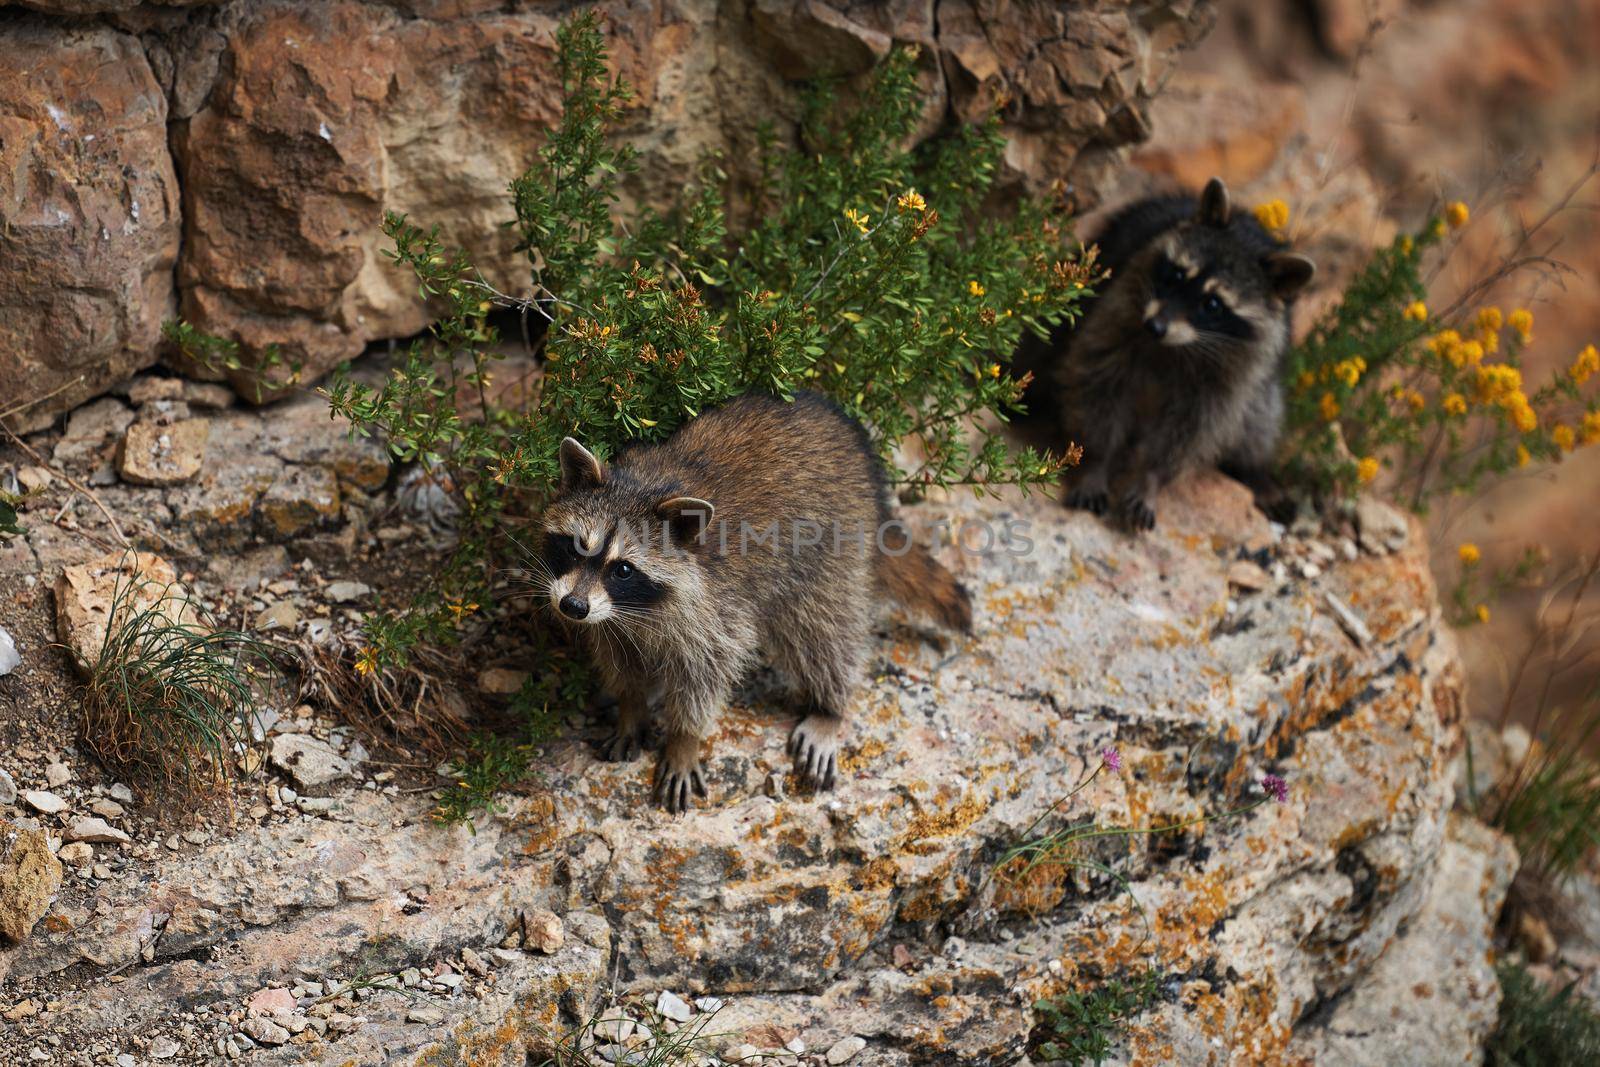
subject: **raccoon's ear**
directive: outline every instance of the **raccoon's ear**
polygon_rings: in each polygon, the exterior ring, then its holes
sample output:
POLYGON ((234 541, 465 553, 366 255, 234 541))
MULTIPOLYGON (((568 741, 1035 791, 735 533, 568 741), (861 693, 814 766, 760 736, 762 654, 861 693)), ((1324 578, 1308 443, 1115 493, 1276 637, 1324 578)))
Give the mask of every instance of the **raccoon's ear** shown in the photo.
POLYGON ((1227 225, 1230 215, 1230 206, 1228 190, 1221 178, 1213 177, 1206 185, 1200 197, 1197 216, 1200 222, 1208 225, 1221 227, 1227 225))
POLYGON ((714 515, 714 506, 706 500, 688 496, 676 496, 661 501, 656 506, 656 516, 666 522, 673 536, 682 541, 697 541, 710 525, 714 515))
POLYGON ((1287 300, 1296 296, 1314 277, 1316 268, 1313 261, 1303 255, 1287 252, 1279 252, 1266 257, 1263 264, 1274 291, 1279 298, 1287 300))
POLYGON ((605 479, 605 467, 595 456, 574 438, 565 436, 560 445, 559 454, 562 491, 569 491, 577 488, 594 487, 604 484, 605 479))

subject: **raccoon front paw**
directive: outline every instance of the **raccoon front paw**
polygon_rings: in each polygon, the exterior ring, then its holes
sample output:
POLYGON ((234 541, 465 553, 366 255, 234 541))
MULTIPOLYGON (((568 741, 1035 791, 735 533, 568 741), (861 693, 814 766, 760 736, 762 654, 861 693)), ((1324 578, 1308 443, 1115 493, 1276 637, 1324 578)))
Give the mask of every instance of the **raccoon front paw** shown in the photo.
POLYGON ((1107 510, 1109 503, 1109 497, 1107 492, 1103 490, 1080 489, 1071 490, 1065 498, 1065 506, 1071 509, 1087 511, 1095 515, 1103 515, 1107 510))
POLYGON ((704 783, 703 768, 698 758, 681 762, 664 753, 657 765, 653 796, 654 802, 674 814, 685 811, 691 807, 690 792, 704 799, 709 795, 704 783))
POLYGON ((839 719, 831 715, 810 715, 797 724, 789 737, 788 750, 794 760, 795 770, 803 783, 821 791, 832 790, 836 780, 839 719))
POLYGON ((1129 496, 1123 501, 1123 508, 1127 523, 1133 529, 1139 531, 1148 531, 1154 529, 1156 522, 1156 515, 1150 504, 1143 497, 1129 496))

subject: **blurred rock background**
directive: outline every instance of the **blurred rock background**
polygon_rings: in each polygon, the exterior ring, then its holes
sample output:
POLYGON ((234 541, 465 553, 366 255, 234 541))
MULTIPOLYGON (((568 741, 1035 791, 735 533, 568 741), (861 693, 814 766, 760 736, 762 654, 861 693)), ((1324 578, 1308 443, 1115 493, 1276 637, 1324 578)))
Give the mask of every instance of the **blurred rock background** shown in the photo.
MULTIPOLYGON (((16 430, 36 429, 161 359, 160 323, 177 316, 239 342, 248 357, 276 343, 315 376, 375 343, 412 334, 426 325, 409 280, 382 259, 381 213, 404 211, 468 248, 491 281, 514 293, 522 283, 503 190, 536 148, 560 98, 552 33, 570 3, 486 0, 27 0, 0 4, 0 415, 16 430)), ((926 131, 1004 107, 1014 187, 1045 188, 1060 179, 1088 212, 1144 192, 1223 175, 1244 205, 1280 196, 1293 208, 1291 232, 1322 266, 1320 288, 1301 310, 1308 321, 1370 249, 1444 199, 1467 199, 1475 216, 1440 284, 1440 297, 1482 272, 1522 222, 1538 218, 1591 164, 1600 134, 1599 3, 1502 0, 1084 0, 610 0, 613 62, 637 92, 626 127, 644 162, 631 196, 663 203, 713 150, 737 182, 763 120, 791 136, 800 78, 862 72, 896 42, 919 44, 931 99, 926 131)), ((1531 541, 1547 546, 1554 575, 1600 544, 1591 516, 1600 497, 1600 453, 1590 449, 1551 475, 1513 479, 1482 499, 1445 502, 1430 519, 1441 586, 1454 582, 1456 542, 1477 540, 1488 568, 1511 563, 1531 541)), ((1484 299, 1535 311, 1535 367, 1564 366, 1583 343, 1600 337, 1599 184, 1589 184, 1541 236, 1573 271, 1519 274, 1484 299)), ((1476 708, 1498 707, 1506 663, 1525 646, 1539 593, 1517 590, 1464 639, 1476 708)))

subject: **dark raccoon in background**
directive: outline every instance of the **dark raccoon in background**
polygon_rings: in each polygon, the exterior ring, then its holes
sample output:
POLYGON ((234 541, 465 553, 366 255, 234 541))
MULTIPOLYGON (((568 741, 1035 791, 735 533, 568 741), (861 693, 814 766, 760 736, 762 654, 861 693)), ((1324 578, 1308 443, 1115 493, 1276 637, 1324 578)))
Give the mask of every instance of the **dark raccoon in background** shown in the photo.
POLYGON ((631 446, 607 466, 570 437, 561 443, 562 489, 544 513, 543 576, 550 607, 577 627, 618 707, 617 729, 603 748, 609 760, 638 756, 650 721, 650 703, 657 700, 666 743, 656 772, 656 799, 673 812, 688 807, 691 792, 706 795, 699 750, 734 687, 763 655, 795 681, 809 710, 790 735, 790 749, 803 780, 818 788, 832 788, 837 771, 837 747, 845 715, 862 675, 879 592, 958 631, 971 630, 971 602, 952 574, 894 527, 878 535, 894 516, 882 468, 864 429, 829 400, 802 391, 790 403, 767 395, 747 394, 688 423, 663 444, 631 446))
POLYGON ((1083 447, 1082 461, 1069 478, 1066 505, 1102 514, 1115 502, 1126 523, 1139 530, 1155 526, 1155 493, 1188 468, 1218 465, 1253 488, 1269 513, 1282 511, 1270 475, 1281 434, 1283 362, 1290 343, 1290 307, 1315 272, 1311 260, 1292 252, 1248 214, 1232 213, 1225 184, 1213 178, 1199 198, 1166 195, 1136 202, 1110 217, 1096 241, 1110 276, 1077 324, 1060 327, 1048 342, 1034 341, 1018 350, 1013 369, 1036 374, 1027 401, 1033 412, 1056 413, 1055 442, 1072 441, 1083 447))

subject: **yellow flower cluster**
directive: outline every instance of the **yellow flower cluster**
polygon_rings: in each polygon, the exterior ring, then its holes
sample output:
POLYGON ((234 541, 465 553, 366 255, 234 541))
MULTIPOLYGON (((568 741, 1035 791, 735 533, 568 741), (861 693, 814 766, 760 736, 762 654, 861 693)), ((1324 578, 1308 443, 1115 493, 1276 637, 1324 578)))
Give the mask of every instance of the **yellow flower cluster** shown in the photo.
POLYGON ((1445 218, 1452 229, 1459 229, 1465 226, 1470 218, 1469 208, 1464 202, 1456 201, 1449 204, 1445 211, 1445 218))
POLYGON ((976 298, 981 298, 986 294, 986 290, 984 286, 976 280, 970 280, 968 284, 968 290, 970 295, 976 298))
POLYGON ((1593 375, 1600 371, 1600 352, 1594 344, 1588 344, 1576 357, 1569 373, 1576 384, 1582 385, 1593 375))
POLYGON ((371 646, 365 646, 359 652, 354 665, 357 672, 364 676, 371 676, 378 669, 378 658, 376 649, 371 646))
POLYGON ((1378 475, 1380 467, 1379 460, 1373 456, 1368 456, 1363 458, 1358 462, 1357 475, 1360 482, 1364 484, 1372 481, 1378 475))
POLYGON ((1338 418, 1341 410, 1339 402, 1331 392, 1325 392, 1319 402, 1319 410, 1324 421, 1331 422, 1338 418))
POLYGON ((1600 410, 1585 412, 1582 420, 1581 439, 1585 445, 1592 445, 1600 443, 1600 410))
POLYGON ((1475 615, 1479 623, 1488 623, 1491 617, 1490 610, 1485 603, 1480 603, 1476 606, 1475 615))
POLYGON ((852 208, 846 208, 843 213, 844 217, 856 227, 860 233, 865 234, 869 232, 870 226, 870 216, 865 213, 859 212, 852 208))
POLYGON ((1522 344, 1527 344, 1531 338, 1531 334, 1533 323, 1533 316, 1531 312, 1523 307, 1511 312, 1507 319, 1507 324, 1518 334, 1522 344))
POLYGON ((1421 322, 1426 321, 1428 313, 1426 305, 1423 301, 1419 300, 1408 305, 1404 310, 1404 317, 1409 320, 1421 322))
POLYGON ((1551 437, 1554 444, 1563 451, 1572 451, 1576 444, 1576 434, 1572 427, 1563 423, 1552 428, 1551 437))
POLYGON ((1481 558, 1481 554, 1477 544, 1470 542, 1464 542, 1458 548, 1458 557, 1463 565, 1470 566, 1477 564, 1481 558))
POLYGON ((1486 353, 1484 342, 1477 340, 1464 340, 1455 329, 1445 329, 1436 334, 1426 343, 1426 347, 1435 354, 1457 368, 1470 365, 1475 366, 1482 361, 1486 353))
POLYGON ((1363 357, 1357 356, 1350 359, 1339 362, 1332 367, 1332 375, 1353 389, 1367 369, 1367 364, 1363 357))
POLYGON ((1285 227, 1288 223, 1290 212, 1288 205, 1281 199, 1275 199, 1258 205, 1252 210, 1257 221, 1265 228, 1269 230, 1279 230, 1285 227))
POLYGON ((1446 414, 1458 416, 1465 415, 1467 411, 1467 401, 1461 393, 1451 393, 1444 398, 1441 405, 1446 414))
POLYGON ((1498 332, 1504 324, 1504 317, 1500 308, 1493 306, 1487 306, 1479 310, 1476 320, 1481 332, 1498 332))
POLYGON ((1421 412, 1426 406, 1426 400, 1423 394, 1417 390, 1396 384, 1391 391, 1391 398, 1397 402, 1405 404, 1414 412, 1421 412))
POLYGON ((923 213, 926 209, 926 200, 914 189, 908 191, 897 198, 896 203, 899 210, 903 213, 923 213))

